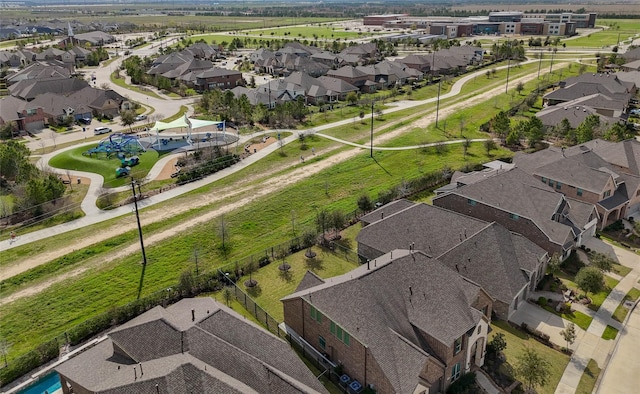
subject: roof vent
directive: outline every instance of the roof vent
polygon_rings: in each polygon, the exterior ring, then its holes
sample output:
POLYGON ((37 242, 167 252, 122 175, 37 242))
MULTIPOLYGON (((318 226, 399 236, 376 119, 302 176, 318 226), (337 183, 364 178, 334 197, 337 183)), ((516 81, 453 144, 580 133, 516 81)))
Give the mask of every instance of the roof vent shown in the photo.
POLYGON ((195 321, 195 309, 192 309, 191 311, 192 317, 192 321, 195 321))

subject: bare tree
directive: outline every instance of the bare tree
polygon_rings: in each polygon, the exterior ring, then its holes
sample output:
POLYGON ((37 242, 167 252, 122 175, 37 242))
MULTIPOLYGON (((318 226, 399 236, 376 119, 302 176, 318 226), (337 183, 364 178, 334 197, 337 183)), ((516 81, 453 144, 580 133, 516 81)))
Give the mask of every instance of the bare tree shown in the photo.
POLYGON ((57 146, 56 141, 57 137, 57 133, 54 131, 55 132, 51 133, 51 138, 54 146, 54 150, 55 150, 57 146))
POLYGON ((71 176, 71 172, 68 168, 66 171, 65 169, 65 175, 67 176, 71 190, 73 190, 73 184, 71 176))
POLYGON ((8 366, 7 359, 7 355, 12 345, 4 338, 0 338, 0 354, 2 354, 4 361, 4 366, 6 367, 8 366))
POLYGON ((218 221, 217 230, 218 236, 221 242, 219 249, 223 254, 226 259, 230 248, 229 241, 230 236, 229 235, 229 231, 228 224, 225 219, 223 214, 218 221))

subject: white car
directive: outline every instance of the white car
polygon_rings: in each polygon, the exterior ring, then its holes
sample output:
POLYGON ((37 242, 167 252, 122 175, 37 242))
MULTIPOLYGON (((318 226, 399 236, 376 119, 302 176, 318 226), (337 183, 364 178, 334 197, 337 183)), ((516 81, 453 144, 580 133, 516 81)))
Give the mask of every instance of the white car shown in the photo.
POLYGON ((96 127, 94 130, 94 135, 99 135, 109 133, 112 131, 110 128, 106 127, 96 127))
POLYGON ((142 121, 147 119, 147 115, 141 114, 142 115, 138 115, 135 117, 135 121, 142 121))

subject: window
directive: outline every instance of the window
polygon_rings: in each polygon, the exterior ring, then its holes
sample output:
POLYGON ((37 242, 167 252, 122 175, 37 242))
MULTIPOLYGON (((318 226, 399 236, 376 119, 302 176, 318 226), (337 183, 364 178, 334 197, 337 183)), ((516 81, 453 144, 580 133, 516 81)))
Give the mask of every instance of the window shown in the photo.
POLYGON ((454 355, 459 353, 462 349, 462 337, 459 338, 454 341, 454 355))
POLYGON ((350 334, 347 333, 343 328, 331 321, 330 324, 330 332, 337 338, 346 345, 350 347, 350 334))
POLYGON ((473 206, 475 206, 477 202, 475 200, 471 199, 467 199, 467 204, 473 206))
POLYGON ((459 362, 455 364, 452 369, 451 380, 452 382, 456 380, 460 377, 461 373, 460 364, 459 362))
POLYGON ((553 180, 549 180, 548 183, 549 186, 552 187, 554 186, 554 182, 553 180))
POLYGON ((322 315, 315 307, 311 306, 310 314, 312 319, 317 321, 319 323, 323 322, 322 321, 322 315))
POLYGON ((583 189, 579 188, 577 188, 577 196, 582 196, 583 194, 583 189))
POLYGON ((547 183, 547 179, 548 180, 546 177, 542 177, 541 180, 543 183, 547 183))
POLYGON ((27 109, 27 116, 32 116, 37 114, 37 108, 32 108, 34 109, 27 109))
POLYGON ((478 327, 477 334, 480 334, 482 331, 482 326, 479 325, 478 327))
POLYGON ((608 190, 604 192, 604 198, 606 198, 610 196, 611 195, 611 191, 609 190, 608 190))
POLYGON ((326 347, 326 341, 324 337, 320 336, 319 337, 319 344, 320 348, 324 350, 326 347))
POLYGON ((562 184, 560 182, 556 182, 556 189, 559 190, 561 189, 562 184))
POLYGON ((519 215, 512 213, 509 214, 510 219, 514 220, 518 220, 519 219, 519 215))

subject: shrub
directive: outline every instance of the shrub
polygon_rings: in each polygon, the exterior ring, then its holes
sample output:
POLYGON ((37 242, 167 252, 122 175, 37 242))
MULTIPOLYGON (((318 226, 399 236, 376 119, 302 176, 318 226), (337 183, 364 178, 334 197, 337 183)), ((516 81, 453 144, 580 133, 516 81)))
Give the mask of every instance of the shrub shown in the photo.
POLYGON ((539 297, 538 302, 539 305, 544 307, 545 306, 547 305, 547 299, 544 297, 539 297))
POLYGON ((260 258, 258 262, 258 266, 261 268, 271 263, 269 256, 267 256, 265 255, 260 258))
POLYGON ((447 390, 447 394, 472 394, 478 392, 475 381, 476 381, 476 374, 473 372, 463 374, 458 380, 457 380, 449 386, 447 390))

